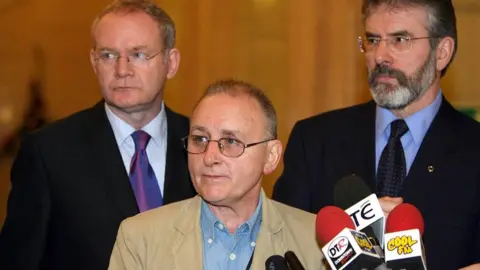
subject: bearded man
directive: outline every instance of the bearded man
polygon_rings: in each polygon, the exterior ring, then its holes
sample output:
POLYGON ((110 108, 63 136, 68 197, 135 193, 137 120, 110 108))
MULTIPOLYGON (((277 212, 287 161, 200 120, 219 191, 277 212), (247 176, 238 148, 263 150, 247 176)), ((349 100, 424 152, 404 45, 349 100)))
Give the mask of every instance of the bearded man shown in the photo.
POLYGON ((365 30, 364 36, 358 38, 360 50, 365 54, 371 92, 373 100, 364 104, 325 113, 302 120, 296 123, 291 133, 284 157, 284 171, 275 185, 273 199, 313 213, 334 201, 334 187, 338 180, 352 174, 360 176, 378 197, 386 217, 398 205, 405 202, 415 205, 421 211, 425 224, 424 242, 428 269, 457 269, 480 262, 480 158, 480 124, 454 109, 442 93, 440 83, 455 55, 457 47, 456 17, 452 2, 448 0, 364 0, 362 11, 365 30))

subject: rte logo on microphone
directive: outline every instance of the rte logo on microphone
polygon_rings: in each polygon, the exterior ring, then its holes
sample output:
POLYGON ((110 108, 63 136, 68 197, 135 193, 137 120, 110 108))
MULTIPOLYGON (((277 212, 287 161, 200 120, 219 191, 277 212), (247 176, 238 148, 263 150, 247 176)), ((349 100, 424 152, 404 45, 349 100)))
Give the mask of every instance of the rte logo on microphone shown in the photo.
POLYGON ((384 220, 383 212, 377 197, 375 194, 372 194, 367 197, 345 210, 346 213, 350 216, 356 227, 356 230, 362 230, 367 227, 375 223, 377 226, 381 227, 383 232, 383 218, 384 220))
POLYGON ((360 205, 359 209, 351 213, 350 215, 355 224, 356 228, 360 226, 360 223, 359 218, 361 218, 361 220, 365 220, 367 221, 375 218, 375 213, 372 206, 371 202, 367 200, 361 205, 360 205))

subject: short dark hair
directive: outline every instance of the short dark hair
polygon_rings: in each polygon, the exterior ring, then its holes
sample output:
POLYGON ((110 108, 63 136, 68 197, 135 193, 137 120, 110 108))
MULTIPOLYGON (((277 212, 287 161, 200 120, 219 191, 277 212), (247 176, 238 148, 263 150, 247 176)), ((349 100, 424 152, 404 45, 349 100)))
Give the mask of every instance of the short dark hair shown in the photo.
MULTIPOLYGON (((109 5, 104 9, 101 12, 94 21, 92 28, 92 40, 93 38, 93 31, 95 27, 102 18, 106 15, 112 13, 123 13, 127 14, 129 13, 140 12, 144 13, 150 16, 158 24, 163 45, 163 50, 166 52, 175 47, 175 43, 176 33, 175 24, 172 18, 168 15, 166 11, 159 7, 155 2, 148 0, 116 0, 109 5)), ((93 41, 93 49, 96 45, 94 39, 93 41)))
POLYGON ((227 94, 233 97, 237 97, 243 95, 253 99, 257 102, 261 109, 267 121, 266 129, 268 134, 271 138, 276 139, 277 137, 277 118, 275 109, 271 101, 263 91, 257 87, 249 83, 243 81, 232 79, 227 79, 215 82, 209 85, 195 106, 194 110, 201 101, 207 97, 216 95, 221 94, 227 94))
POLYGON ((374 9, 382 5, 385 5, 392 8, 406 7, 415 6, 424 7, 428 16, 428 25, 426 26, 430 36, 435 38, 430 39, 430 45, 433 50, 438 46, 439 39, 446 37, 451 37, 454 41, 454 49, 451 60, 441 72, 441 76, 443 77, 456 54, 458 46, 457 34, 456 17, 454 7, 451 0, 363 0, 362 10, 363 20, 365 21, 374 9))

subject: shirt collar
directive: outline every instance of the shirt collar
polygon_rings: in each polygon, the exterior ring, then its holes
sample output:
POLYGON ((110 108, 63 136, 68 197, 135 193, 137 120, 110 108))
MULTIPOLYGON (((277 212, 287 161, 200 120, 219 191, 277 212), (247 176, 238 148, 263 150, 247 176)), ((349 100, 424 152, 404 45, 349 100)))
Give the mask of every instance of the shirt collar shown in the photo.
MULTIPOLYGON (((424 137, 437 113, 439 109, 442 102, 442 91, 440 90, 437 95, 435 99, 431 104, 419 111, 411 115, 404 119, 409 129, 409 131, 412 135, 413 140, 416 145, 420 145, 424 137)), ((387 128, 394 120, 399 119, 390 110, 376 106, 376 127, 375 131, 376 138, 380 138, 384 134, 389 134, 389 129, 387 132, 387 128)))
MULTIPOLYGON (((167 134, 167 122, 165 108, 163 101, 161 107, 161 111, 155 118, 142 128, 142 129, 150 135, 152 139, 158 146, 162 140, 166 138, 167 134)), ((118 145, 122 145, 129 136, 136 130, 126 122, 113 113, 107 104, 105 102, 105 109, 107 117, 112 127, 114 134, 116 140, 118 145)))
MULTIPOLYGON (((211 239, 215 242, 215 227, 219 224, 224 225, 213 213, 206 202, 202 198, 201 203, 201 217, 202 229, 205 239, 211 239)), ((255 231, 260 225, 262 217, 261 213, 262 205, 262 196, 259 196, 259 201, 255 210, 252 216, 244 223, 240 225, 236 230, 243 233, 248 232, 250 236, 251 241, 255 242, 256 235, 255 231)), ((224 230, 228 230, 225 227, 224 230)))

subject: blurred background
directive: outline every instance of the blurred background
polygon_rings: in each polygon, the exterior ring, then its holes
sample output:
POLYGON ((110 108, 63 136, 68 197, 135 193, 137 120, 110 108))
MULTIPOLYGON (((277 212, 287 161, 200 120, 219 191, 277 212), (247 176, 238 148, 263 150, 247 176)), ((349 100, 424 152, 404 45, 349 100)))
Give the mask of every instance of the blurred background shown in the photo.
MULTIPOLYGON (((272 100, 278 112, 280 140, 286 144, 291 129, 297 120, 326 111, 367 101, 370 97, 366 82, 366 70, 363 56, 358 49, 356 37, 363 32, 360 12, 361 0, 156 0, 172 16, 177 26, 177 46, 180 50, 182 59, 177 76, 168 82, 165 97, 166 103, 174 110, 189 116, 194 104, 208 84, 218 79, 231 78, 246 80, 262 88, 272 100)), ((5 216, 5 205, 10 187, 9 172, 21 133, 93 105, 102 97, 89 63, 90 27, 95 16, 111 0, 81 1, 47 0, 0 0, 0 226, 5 216)), ((480 0, 453 0, 457 13, 459 36, 459 51, 453 64, 442 83, 443 92, 457 107, 478 120, 480 105, 480 69, 478 65, 480 58, 480 0)), ((264 186, 267 194, 271 194, 272 186, 282 170, 282 166, 265 179, 264 186)))

